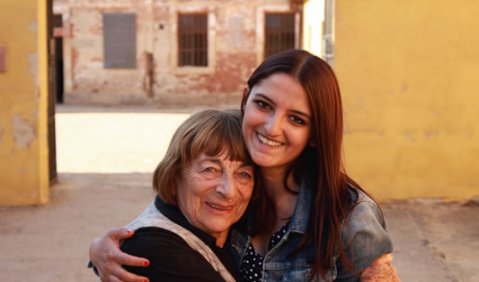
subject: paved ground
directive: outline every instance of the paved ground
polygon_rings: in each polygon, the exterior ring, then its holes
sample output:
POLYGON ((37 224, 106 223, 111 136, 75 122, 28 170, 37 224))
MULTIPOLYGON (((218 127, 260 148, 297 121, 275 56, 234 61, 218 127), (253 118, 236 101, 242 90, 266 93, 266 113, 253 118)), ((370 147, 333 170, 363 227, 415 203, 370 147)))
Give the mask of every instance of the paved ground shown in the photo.
MULTIPOLYGON (((162 155, 174 129, 189 115, 186 111, 160 112, 154 109, 131 109, 115 110, 106 108, 64 107, 57 108, 58 183, 52 187, 49 205, 14 208, 0 207, 0 281, 37 281, 41 282, 80 281, 97 281, 86 267, 88 246, 92 238, 102 234, 111 227, 124 225, 147 205, 153 196, 150 183, 151 172, 162 155)), ((447 202, 425 199, 383 203, 383 208, 395 246, 395 264, 403 281, 479 281, 479 222, 476 218, 479 211, 479 199, 462 202, 447 202)))

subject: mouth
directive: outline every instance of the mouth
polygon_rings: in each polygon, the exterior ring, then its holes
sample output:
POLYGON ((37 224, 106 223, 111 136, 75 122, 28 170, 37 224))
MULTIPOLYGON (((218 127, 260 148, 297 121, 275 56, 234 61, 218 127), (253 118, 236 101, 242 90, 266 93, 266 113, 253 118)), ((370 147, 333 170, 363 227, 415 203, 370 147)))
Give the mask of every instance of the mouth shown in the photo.
POLYGON ((213 209, 220 211, 229 211, 233 208, 230 206, 226 206, 213 203, 207 202, 206 201, 206 205, 213 209))
POLYGON ((269 139, 266 137, 258 133, 256 133, 258 138, 261 143, 267 145, 271 147, 277 147, 283 145, 283 143, 269 139))

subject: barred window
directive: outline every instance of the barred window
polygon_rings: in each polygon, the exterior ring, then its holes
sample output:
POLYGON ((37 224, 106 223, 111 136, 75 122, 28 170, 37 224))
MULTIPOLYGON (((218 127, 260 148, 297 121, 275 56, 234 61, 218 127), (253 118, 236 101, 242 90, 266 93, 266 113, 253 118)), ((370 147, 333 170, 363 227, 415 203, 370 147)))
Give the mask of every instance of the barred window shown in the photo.
POLYGON ((207 13, 196 13, 192 14, 178 14, 178 66, 208 66, 208 58, 207 56, 208 52, 207 13))
POLYGON ((287 13, 266 13, 265 18, 265 37, 264 56, 265 58, 275 53, 286 50, 295 48, 295 26, 294 13, 289 12, 287 13))

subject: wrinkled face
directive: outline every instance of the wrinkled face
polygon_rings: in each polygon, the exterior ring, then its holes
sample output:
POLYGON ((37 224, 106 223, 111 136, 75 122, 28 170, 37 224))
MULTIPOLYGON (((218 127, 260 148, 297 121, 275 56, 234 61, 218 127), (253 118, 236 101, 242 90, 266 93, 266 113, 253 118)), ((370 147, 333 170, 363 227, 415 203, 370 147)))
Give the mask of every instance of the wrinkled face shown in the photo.
POLYGON ((311 114, 306 94, 300 83, 290 75, 282 73, 277 73, 271 75, 258 83, 251 89, 249 96, 244 107, 244 114, 242 126, 245 141, 249 152, 254 162, 263 168, 284 168, 291 164, 301 153, 309 141, 311 128, 310 124, 311 114))
POLYGON ((222 246, 226 239, 231 225, 239 220, 245 211, 252 194, 254 183, 253 167, 240 161, 230 161, 227 153, 225 153, 218 156, 209 156, 202 154, 183 169, 181 176, 177 184, 177 197, 179 208, 192 225, 204 231, 217 239, 217 245, 222 246))

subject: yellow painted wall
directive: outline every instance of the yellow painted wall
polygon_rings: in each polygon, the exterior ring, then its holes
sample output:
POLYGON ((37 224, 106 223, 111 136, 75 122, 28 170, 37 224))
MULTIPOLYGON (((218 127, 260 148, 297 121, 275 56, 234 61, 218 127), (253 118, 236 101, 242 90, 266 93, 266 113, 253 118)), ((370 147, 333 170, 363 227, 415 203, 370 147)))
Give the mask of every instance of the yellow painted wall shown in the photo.
POLYGON ((346 165, 350 174, 380 199, 398 199, 416 197, 442 197, 452 199, 463 199, 479 195, 479 185, 477 179, 479 175, 479 20, 479 1, 471 0, 423 0, 407 1, 385 0, 336 0, 335 67, 341 84, 345 107, 346 129, 345 143, 346 165))
POLYGON ((0 46, 6 48, 6 72, 0 73, 0 205, 20 205, 45 203, 48 199, 48 158, 47 135, 47 86, 46 5, 45 0, 30 1, 2 0, 0 12, 0 46))

